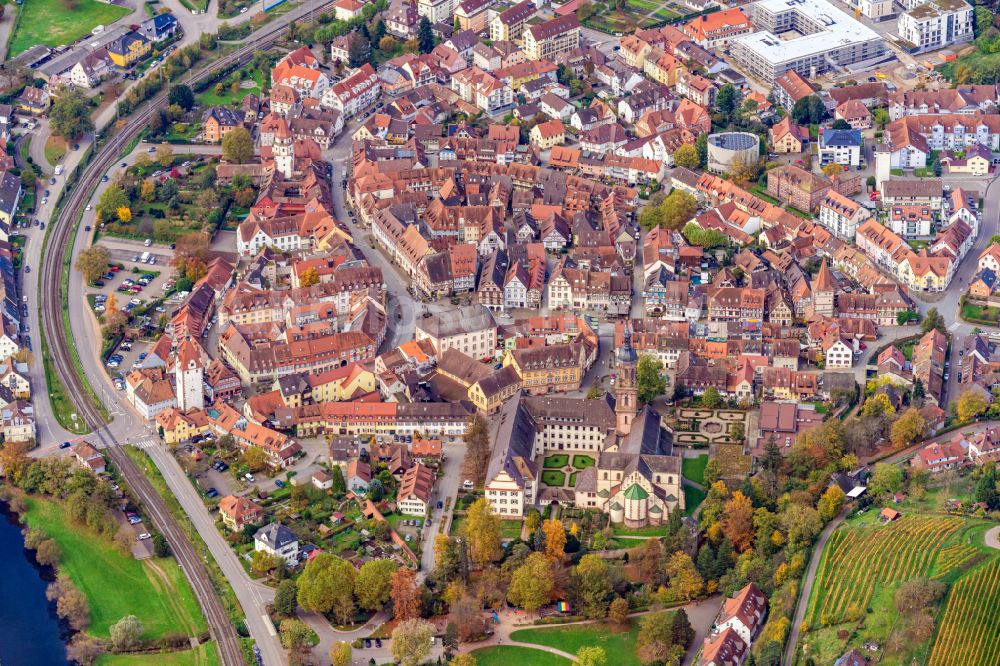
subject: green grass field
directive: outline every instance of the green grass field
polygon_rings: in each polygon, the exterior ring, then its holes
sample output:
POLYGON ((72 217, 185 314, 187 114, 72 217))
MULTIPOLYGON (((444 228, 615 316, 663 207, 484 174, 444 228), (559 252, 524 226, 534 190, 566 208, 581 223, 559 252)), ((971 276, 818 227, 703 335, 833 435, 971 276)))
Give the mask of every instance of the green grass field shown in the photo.
POLYGON ((46 160, 53 167, 65 156, 67 149, 65 140, 59 137, 50 136, 46 142, 44 148, 44 152, 46 160))
POLYGON ((91 609, 91 625, 88 632, 96 636, 107 637, 110 626, 126 615, 134 614, 143 622, 145 638, 155 638, 171 632, 193 635, 207 630, 207 624, 202 616, 195 596, 176 562, 170 558, 148 560, 141 562, 121 553, 109 542, 72 523, 58 502, 32 497, 28 502, 27 522, 31 527, 42 529, 61 546, 62 556, 59 568, 70 576, 76 586, 87 596, 91 609))
POLYGON ((492 646, 473 651, 472 655, 477 659, 477 666, 509 666, 514 663, 520 666, 572 666, 571 662, 563 657, 542 651, 529 648, 510 646, 492 646))
POLYGON ((704 474, 708 459, 708 455, 707 454, 692 458, 682 458, 682 475, 683 477, 700 485, 704 485, 704 474))
POLYGON ((97 666, 216 666, 220 663, 214 641, 199 645, 196 649, 177 652, 133 655, 120 655, 104 654, 96 662, 97 666))
POLYGON ((638 624, 634 624, 630 631, 619 631, 602 623, 560 627, 516 630, 511 635, 511 639, 523 643, 529 643, 548 646, 575 655, 582 646, 594 646, 603 647, 611 663, 617 666, 641 666, 635 652, 635 648, 638 632, 638 624))
POLYGON ((258 70, 249 65, 222 80, 224 90, 220 94, 216 93, 215 85, 210 86, 202 92, 196 95, 196 102, 200 107, 215 106, 224 106, 240 102, 247 95, 252 93, 260 96, 264 83, 264 75, 258 70), (246 80, 255 82, 255 87, 239 87, 234 93, 230 86, 235 81, 240 81, 239 71, 246 71, 250 74, 246 80))
POLYGON ((699 505, 703 502, 707 495, 705 491, 699 489, 686 486, 681 487, 685 498, 685 509, 684 514, 688 516, 692 515, 699 505))
POLYGON ((29 0, 22 5, 22 15, 10 43, 9 58, 14 56, 37 44, 52 46, 69 45, 91 32, 93 28, 99 25, 109 26, 122 17, 130 13, 130 9, 93 0, 76 0, 74 9, 68 10, 63 0, 29 0))

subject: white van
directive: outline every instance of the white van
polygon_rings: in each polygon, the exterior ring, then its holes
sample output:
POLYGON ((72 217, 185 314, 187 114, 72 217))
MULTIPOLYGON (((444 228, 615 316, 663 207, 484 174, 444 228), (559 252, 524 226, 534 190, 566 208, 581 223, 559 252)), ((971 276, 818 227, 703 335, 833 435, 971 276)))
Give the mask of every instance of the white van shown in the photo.
POLYGON ((146 264, 150 258, 150 256, 151 256, 149 252, 144 252, 140 257, 140 263, 146 264))
POLYGON ((54 172, 57 176, 62 174, 64 170, 64 165, 62 164, 57 164, 54 172))

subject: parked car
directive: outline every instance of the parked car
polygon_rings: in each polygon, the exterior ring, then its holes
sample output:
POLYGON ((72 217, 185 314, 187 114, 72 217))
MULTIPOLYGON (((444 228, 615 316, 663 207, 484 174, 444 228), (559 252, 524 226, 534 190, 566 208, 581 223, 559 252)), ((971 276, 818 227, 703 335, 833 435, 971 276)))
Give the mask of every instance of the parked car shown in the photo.
POLYGON ((151 538, 151 534, 143 532, 145 533, 141 533, 137 536, 138 540, 146 540, 151 538))
POLYGON ((275 485, 279 488, 284 488, 286 484, 283 481, 279 479, 275 481, 275 485))
POLYGON ((255 477, 249 472, 244 475, 244 479, 249 482, 251 483, 255 482, 255 477))
POLYGON ((66 449, 71 447, 71 443, 67 441, 66 441, 59 445, 60 450, 61 449, 66 449))

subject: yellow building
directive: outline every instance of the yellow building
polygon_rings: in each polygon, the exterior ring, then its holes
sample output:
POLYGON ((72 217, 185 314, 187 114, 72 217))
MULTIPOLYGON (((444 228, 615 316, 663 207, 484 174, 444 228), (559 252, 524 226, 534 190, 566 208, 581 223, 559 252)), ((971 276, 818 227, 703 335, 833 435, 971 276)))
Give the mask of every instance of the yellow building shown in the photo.
POLYGON ((522 385, 521 381, 515 369, 508 365, 490 376, 479 380, 470 386, 468 390, 468 396, 471 402, 483 413, 490 414, 497 412, 506 401, 520 392, 522 385))
POLYGON ((565 129, 563 124, 559 119, 554 119, 537 125, 531 130, 530 135, 531 143, 536 146, 541 150, 545 150, 550 149, 554 146, 561 145, 565 142, 565 129))
POLYGON ((512 350, 508 351, 503 360, 503 364, 514 368, 521 380, 522 388, 534 395, 541 395, 553 392, 567 392, 579 390, 585 370, 586 350, 581 342, 566 343, 512 350))
POLYGON ((204 411, 198 410, 185 413, 175 408, 170 408, 160 412, 155 419, 157 426, 164 441, 168 444, 175 444, 187 441, 193 437, 205 434, 209 429, 208 419, 204 411))
POLYGON ((123 68, 129 67, 145 58, 151 52, 152 44, 148 39, 136 32, 130 32, 108 44, 107 49, 113 63, 117 66, 123 68))

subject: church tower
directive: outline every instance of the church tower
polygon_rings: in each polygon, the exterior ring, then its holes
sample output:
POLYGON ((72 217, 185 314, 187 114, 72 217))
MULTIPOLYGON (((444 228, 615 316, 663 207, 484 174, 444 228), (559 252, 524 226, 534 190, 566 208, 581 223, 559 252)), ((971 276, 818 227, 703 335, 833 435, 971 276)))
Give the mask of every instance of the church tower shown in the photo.
POLYGON ((294 163, 294 145, 292 135, 286 121, 283 119, 278 122, 274 137, 274 142, 272 146, 272 153, 274 160, 276 170, 280 173, 287 179, 291 179, 293 175, 294 163))
POLYGON ((617 432, 622 435, 629 434, 638 410, 637 399, 637 355, 631 344, 631 330, 625 326, 623 346, 617 350, 616 359, 616 372, 615 405, 617 432))

